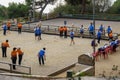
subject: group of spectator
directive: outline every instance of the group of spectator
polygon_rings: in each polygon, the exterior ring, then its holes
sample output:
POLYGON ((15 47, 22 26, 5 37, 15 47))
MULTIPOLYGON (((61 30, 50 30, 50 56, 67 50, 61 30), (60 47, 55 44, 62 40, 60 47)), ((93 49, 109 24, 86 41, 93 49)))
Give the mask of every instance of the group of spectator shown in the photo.
MULTIPOLYGON (((109 42, 109 44, 106 44, 104 46, 98 48, 98 50, 95 53, 93 53, 93 57, 96 59, 97 62, 99 55, 100 57, 103 56, 104 57, 104 59, 108 58, 108 53, 113 53, 116 52, 116 48, 120 46, 120 40, 117 39, 113 41, 109 42)), ((92 44, 92 43, 91 43, 92 44)), ((93 46, 93 45, 92 46, 93 46)))

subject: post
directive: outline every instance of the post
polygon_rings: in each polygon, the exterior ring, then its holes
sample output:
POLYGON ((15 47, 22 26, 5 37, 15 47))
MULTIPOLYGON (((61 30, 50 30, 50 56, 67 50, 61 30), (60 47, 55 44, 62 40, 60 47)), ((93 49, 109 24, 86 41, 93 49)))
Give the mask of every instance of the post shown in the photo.
POLYGON ((10 73, 12 73, 12 64, 9 64, 10 68, 10 73))
MULTIPOLYGON (((96 44, 96 39, 95 41, 96 36, 95 27, 95 0, 93 0, 93 19, 94 31, 94 36, 95 46, 96 44)), ((94 69, 94 76, 95 74, 95 58, 93 59, 94 61, 94 67, 93 65, 94 69)), ((93 53, 95 53, 96 49, 94 45, 93 49, 93 53)))
POLYGON ((28 23, 29 31, 30 29, 30 20, 28 23))
POLYGON ((33 11, 33 21, 35 21, 35 0, 33 0, 33 7, 32 5, 33 11))
POLYGON ((48 32, 49 30, 49 24, 48 26, 48 32))

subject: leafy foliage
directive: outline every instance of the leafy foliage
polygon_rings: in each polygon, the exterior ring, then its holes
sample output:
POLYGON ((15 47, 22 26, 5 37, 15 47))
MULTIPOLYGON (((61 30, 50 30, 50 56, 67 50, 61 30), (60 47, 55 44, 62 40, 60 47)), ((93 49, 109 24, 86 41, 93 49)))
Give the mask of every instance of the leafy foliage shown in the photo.
POLYGON ((8 12, 9 19, 10 18, 14 18, 21 17, 25 17, 28 13, 28 6, 27 6, 23 4, 22 4, 18 3, 20 4, 14 3, 9 3, 8 12))
POLYGON ((112 8, 111 6, 107 12, 109 13, 116 14, 120 14, 120 0, 116 0, 118 1, 115 1, 113 5, 112 4, 112 8))
MULTIPOLYGON (((31 13, 33 14, 37 8, 38 9, 40 10, 39 15, 41 16, 39 16, 41 20, 43 12, 47 5, 49 4, 53 4, 58 0, 36 0, 38 1, 30 0, 25 0, 27 5, 29 6, 31 10, 32 12, 31 13), (34 5, 34 3, 35 3, 35 4, 34 5), (31 6, 32 7, 30 7, 30 6, 31 6)), ((33 18, 36 16, 32 15, 33 18)))
POLYGON ((8 17, 7 14, 8 10, 7 12, 7 8, 1 5, 0 8, 0 18, 2 19, 3 18, 7 18, 8 17))

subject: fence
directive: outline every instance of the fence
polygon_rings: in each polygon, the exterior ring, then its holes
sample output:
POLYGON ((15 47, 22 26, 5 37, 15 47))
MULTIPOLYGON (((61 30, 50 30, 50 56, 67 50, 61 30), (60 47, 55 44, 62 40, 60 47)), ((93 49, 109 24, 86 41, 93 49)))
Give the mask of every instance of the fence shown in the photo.
MULTIPOLYGON (((18 65, 5 62, 0 62, 0 64, 4 65, 2 64, 4 64, 9 66, 9 70, 5 69, 5 67, 3 68, 0 69, 4 71, 9 71, 11 74, 13 72, 18 73, 27 74, 31 74, 31 67, 18 65), (27 68, 29 70, 28 73, 24 72, 16 71, 12 69, 13 65, 24 68, 27 68)), ((22 68, 22 70, 23 70, 23 69, 22 68)))
MULTIPOLYGON (((59 35, 59 27, 61 26, 53 25, 42 25, 41 29, 42 31, 42 33, 46 34, 59 35)), ((33 23, 31 24, 27 24, 23 25, 22 31, 25 32, 34 32, 34 30, 35 24, 33 23)), ((75 37, 81 37, 80 32, 80 28, 78 27, 73 27, 67 26, 68 31, 66 32, 69 33, 71 29, 73 29, 75 33, 75 37)), ((82 37, 85 38, 93 38, 94 36, 95 35, 90 35, 89 32, 90 31, 86 28, 84 28, 84 33, 82 37)), ((101 37, 101 39, 106 40, 110 39, 109 38, 108 35, 106 31, 105 30, 101 37)), ((11 28, 11 30, 16 31, 17 31, 17 26, 15 25, 14 24, 11 28)), ((118 33, 113 33, 113 39, 117 39, 118 37, 118 33)), ((95 33, 97 33, 98 29, 95 29, 95 33)), ((66 35, 69 36, 69 34, 66 35)), ((95 36, 96 38, 98 37, 96 36, 95 36)))

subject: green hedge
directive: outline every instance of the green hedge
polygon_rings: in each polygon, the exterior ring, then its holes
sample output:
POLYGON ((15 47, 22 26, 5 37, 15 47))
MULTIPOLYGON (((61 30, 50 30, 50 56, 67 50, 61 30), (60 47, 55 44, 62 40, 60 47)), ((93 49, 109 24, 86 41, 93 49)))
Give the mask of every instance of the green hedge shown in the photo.
MULTIPOLYGON (((109 20, 116 21, 120 21, 120 14, 96 14, 95 17, 95 19, 100 20, 109 20)), ((93 15, 91 14, 63 14, 60 16, 59 17, 71 18, 84 19, 93 19, 93 15)))

